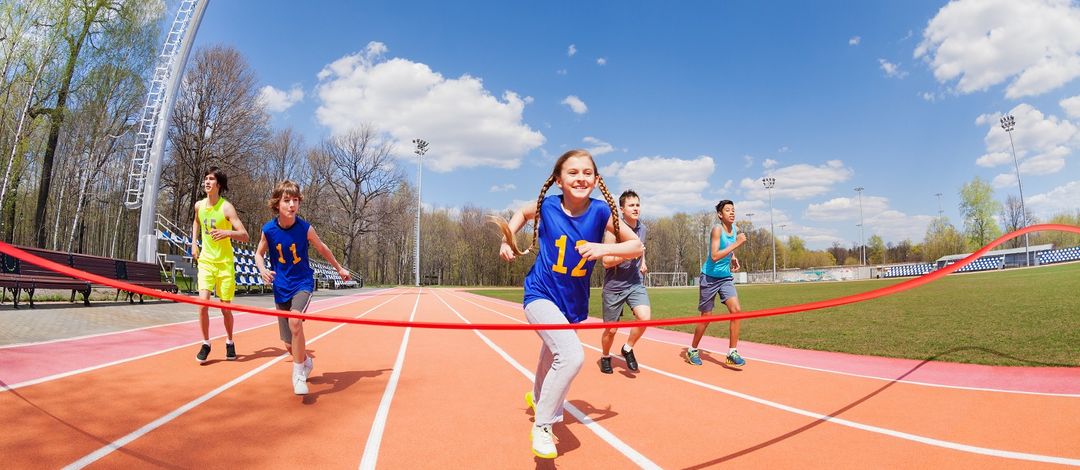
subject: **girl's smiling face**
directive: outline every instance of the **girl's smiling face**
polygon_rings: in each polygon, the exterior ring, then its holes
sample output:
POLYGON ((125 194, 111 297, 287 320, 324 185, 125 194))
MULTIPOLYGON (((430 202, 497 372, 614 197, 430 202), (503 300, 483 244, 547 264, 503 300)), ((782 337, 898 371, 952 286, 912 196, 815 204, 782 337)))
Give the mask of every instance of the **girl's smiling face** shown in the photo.
POLYGON ((593 161, 589 156, 583 155, 570 157, 564 161, 556 183, 560 188, 565 196, 578 200, 584 199, 588 198, 596 184, 597 180, 597 175, 593 161))

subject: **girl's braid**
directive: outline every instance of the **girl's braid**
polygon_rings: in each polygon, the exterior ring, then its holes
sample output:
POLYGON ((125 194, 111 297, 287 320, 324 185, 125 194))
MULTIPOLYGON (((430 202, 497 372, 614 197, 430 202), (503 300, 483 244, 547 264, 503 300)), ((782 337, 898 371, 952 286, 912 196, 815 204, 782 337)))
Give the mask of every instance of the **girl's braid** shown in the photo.
POLYGON ((607 189, 602 177, 597 175, 599 189, 610 207, 612 214, 614 233, 616 237, 617 242, 620 229, 619 213, 613 198, 607 189))
POLYGON ((534 218, 533 229, 533 236, 532 241, 529 246, 529 250, 531 250, 537 246, 538 240, 538 227, 541 217, 541 206, 546 192, 554 183, 556 179, 555 175, 551 175, 542 187, 537 200, 536 209, 536 217, 534 218))

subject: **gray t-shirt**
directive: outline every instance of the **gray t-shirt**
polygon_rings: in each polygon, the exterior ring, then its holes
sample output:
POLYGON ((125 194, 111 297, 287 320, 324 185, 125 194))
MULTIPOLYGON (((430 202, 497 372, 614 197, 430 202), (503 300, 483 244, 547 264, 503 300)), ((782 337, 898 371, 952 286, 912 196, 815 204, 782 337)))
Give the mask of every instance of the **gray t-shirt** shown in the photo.
MULTIPOLYGON (((625 261, 613 268, 605 268, 604 285, 603 289, 606 291, 620 291, 629 287, 635 284, 643 284, 643 280, 640 268, 642 257, 625 261)), ((633 230, 644 245, 646 236, 647 231, 645 225, 639 220, 637 226, 633 230)), ((628 227, 623 221, 623 229, 628 227)))

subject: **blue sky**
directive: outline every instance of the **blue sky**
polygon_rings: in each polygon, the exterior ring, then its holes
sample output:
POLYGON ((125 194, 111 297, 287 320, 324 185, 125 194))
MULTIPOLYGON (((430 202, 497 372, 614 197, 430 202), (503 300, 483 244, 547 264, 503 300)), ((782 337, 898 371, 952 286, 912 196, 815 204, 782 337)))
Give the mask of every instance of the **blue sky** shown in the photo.
POLYGON ((416 166, 410 141, 419 136, 432 144, 424 163, 423 198, 425 205, 453 209, 469 204, 500 211, 534 199, 556 156, 571 148, 591 148, 607 184, 615 193, 630 187, 642 194, 643 216, 710 210, 719 199, 734 199, 741 218, 752 212, 755 226, 769 223, 768 197, 759 180, 766 175, 778 179, 772 194, 778 236, 799 235, 814 249, 859 241, 857 186, 862 186, 866 237, 876 233, 889 241, 920 240, 940 201, 945 215, 959 225, 958 190, 975 176, 993 183, 997 200, 1017 193, 1008 137, 997 124, 1002 112, 1016 115, 1016 147, 1028 210, 1041 217, 1080 208, 1080 80, 1080 6, 1059 0, 740 2, 467 2, 310 2, 219 0, 210 2, 196 45, 228 44, 242 51, 257 74, 274 127, 294 127, 312 143, 365 122, 377 125, 397 146, 403 171, 415 179, 416 166))

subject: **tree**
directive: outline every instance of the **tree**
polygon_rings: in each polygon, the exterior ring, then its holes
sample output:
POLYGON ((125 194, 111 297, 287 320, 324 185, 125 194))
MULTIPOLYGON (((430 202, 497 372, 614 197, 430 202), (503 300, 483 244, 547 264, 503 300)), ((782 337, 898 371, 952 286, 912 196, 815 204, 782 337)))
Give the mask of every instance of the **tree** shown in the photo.
POLYGON ((60 43, 66 48, 62 53, 65 57, 60 73, 55 103, 51 108, 36 108, 31 116, 47 116, 49 120, 48 138, 41 165, 36 209, 34 219, 35 242, 39 247, 44 246, 46 238, 45 226, 47 213, 47 205, 52 179, 53 167, 59 142, 61 128, 68 113, 68 102, 72 89, 76 82, 80 63, 84 58, 84 49, 88 44, 96 50, 95 38, 99 36, 128 36, 131 30, 145 27, 149 11, 159 6, 152 2, 135 2, 116 0, 66 0, 57 8, 55 30, 61 39, 60 43))
POLYGON ((963 253, 967 251, 965 238, 956 228, 949 223, 947 218, 943 217, 938 217, 933 220, 927 229, 923 244, 923 259, 928 262, 933 262, 944 256, 963 253))
POLYGON ((214 46, 196 51, 193 61, 186 72, 171 117, 172 124, 169 130, 170 156, 162 173, 164 187, 172 193, 173 213, 174 219, 187 220, 195 203, 200 197, 203 172, 212 165, 229 169, 230 192, 226 195, 242 214, 254 207, 261 207, 266 195, 265 188, 258 185, 250 186, 257 168, 262 168, 261 157, 268 134, 268 117, 257 101, 256 76, 237 49, 225 46, 214 46))
MULTIPOLYGON (((1025 219, 1029 225, 1035 223, 1034 216, 1028 210, 1026 220, 1024 216, 1025 209, 1018 198, 1010 194, 1001 208, 1001 217, 1004 227, 1005 232, 1010 233, 1023 228, 1025 219)), ((1011 248, 1015 248, 1023 246, 1023 237, 1009 239, 1004 246, 1011 248)))
POLYGON ((869 264, 884 264, 885 262, 886 246, 881 236, 875 234, 869 238, 867 246, 867 260, 869 264))
POLYGON ((964 184, 960 191, 961 202, 960 211, 964 219, 965 234, 970 242, 977 247, 981 247, 991 240, 1001 235, 1001 231, 995 219, 995 215, 1001 211, 1001 204, 993 199, 993 188, 977 176, 971 181, 964 184))
POLYGON ((394 192, 403 179, 401 172, 393 163, 391 155, 392 145, 380 139, 377 129, 372 124, 365 124, 342 135, 324 140, 320 148, 312 155, 316 160, 312 166, 319 179, 325 184, 335 203, 336 208, 342 216, 330 221, 330 229, 345 239, 344 253, 345 264, 352 263, 358 237, 374 230, 373 217, 377 214, 369 208, 373 202, 394 192))

